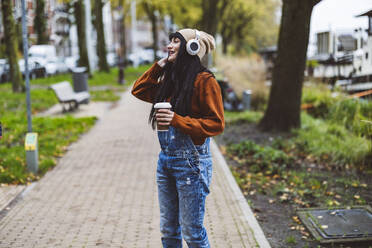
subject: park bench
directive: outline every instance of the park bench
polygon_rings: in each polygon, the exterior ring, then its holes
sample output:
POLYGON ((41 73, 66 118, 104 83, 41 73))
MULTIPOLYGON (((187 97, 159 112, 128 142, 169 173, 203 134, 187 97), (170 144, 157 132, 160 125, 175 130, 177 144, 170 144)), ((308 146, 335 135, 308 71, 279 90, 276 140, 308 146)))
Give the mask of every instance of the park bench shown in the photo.
POLYGON ((69 82, 65 81, 63 82, 57 83, 50 86, 48 87, 53 90, 60 103, 61 103, 63 108, 63 112, 70 111, 78 108, 79 104, 84 103, 88 103, 89 99, 90 99, 90 95, 88 91, 76 92, 75 93, 69 82), (70 105, 69 106, 68 110, 66 110, 65 105, 66 104, 70 105))

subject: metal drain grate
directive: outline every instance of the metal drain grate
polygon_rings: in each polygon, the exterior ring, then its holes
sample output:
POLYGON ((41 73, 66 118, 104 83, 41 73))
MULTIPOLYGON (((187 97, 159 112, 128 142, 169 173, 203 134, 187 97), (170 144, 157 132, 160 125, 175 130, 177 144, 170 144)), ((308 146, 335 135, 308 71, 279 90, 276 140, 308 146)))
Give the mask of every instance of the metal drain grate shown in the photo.
POLYGON ((358 241, 365 241, 372 240, 372 211, 370 206, 356 206, 349 208, 339 208, 329 209, 319 208, 299 209, 297 213, 301 220, 316 239, 322 243, 358 241))

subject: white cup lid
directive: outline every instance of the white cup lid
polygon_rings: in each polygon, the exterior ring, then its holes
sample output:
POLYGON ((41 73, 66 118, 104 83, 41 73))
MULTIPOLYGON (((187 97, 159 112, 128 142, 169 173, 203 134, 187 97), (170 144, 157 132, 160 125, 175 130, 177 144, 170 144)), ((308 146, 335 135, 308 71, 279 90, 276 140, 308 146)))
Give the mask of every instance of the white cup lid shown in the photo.
POLYGON ((156 103, 154 106, 155 109, 159 109, 168 108, 170 109, 172 107, 170 103, 166 102, 158 102, 160 103, 156 103))

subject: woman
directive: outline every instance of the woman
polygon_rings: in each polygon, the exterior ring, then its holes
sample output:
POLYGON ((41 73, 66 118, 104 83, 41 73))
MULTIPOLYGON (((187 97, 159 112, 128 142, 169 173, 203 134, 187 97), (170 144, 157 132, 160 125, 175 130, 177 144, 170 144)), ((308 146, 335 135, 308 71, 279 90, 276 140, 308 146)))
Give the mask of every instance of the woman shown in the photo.
POLYGON ((168 57, 162 59, 156 63, 135 82, 131 93, 138 98, 153 104, 149 117, 149 121, 155 130, 155 121, 159 125, 170 126, 168 131, 157 131, 161 149, 158 162, 157 173, 158 194, 160 209, 160 225, 163 247, 175 248, 182 247, 182 235, 189 247, 210 247, 206 231, 203 225, 205 206, 205 199, 208 194, 212 173, 212 163, 209 145, 211 136, 215 136, 224 130, 224 114, 220 87, 211 72, 201 65, 201 58, 207 53, 214 49, 214 38, 205 32, 190 29, 183 29, 169 35, 170 41, 168 48, 168 57), (154 103, 168 101, 172 104, 172 110, 164 109, 154 111, 154 103))

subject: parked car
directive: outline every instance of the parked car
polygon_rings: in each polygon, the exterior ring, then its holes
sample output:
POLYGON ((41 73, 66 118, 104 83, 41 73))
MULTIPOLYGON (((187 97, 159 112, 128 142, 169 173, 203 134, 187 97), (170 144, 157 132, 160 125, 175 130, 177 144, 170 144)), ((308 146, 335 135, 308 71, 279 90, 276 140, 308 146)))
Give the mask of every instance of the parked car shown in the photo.
POLYGON ((158 50, 156 54, 157 58, 157 59, 161 59, 167 57, 168 56, 168 52, 166 51, 158 50))
POLYGON ((71 56, 69 57, 65 57, 64 60, 65 64, 67 67, 69 72, 71 72, 78 66, 77 62, 79 58, 78 56, 71 56))
POLYGON ((31 59, 30 58, 30 62, 34 64, 33 65, 31 72, 32 72, 31 75, 32 75, 31 78, 37 78, 46 77, 46 68, 36 61, 31 59))
MULTIPOLYGON (((149 64, 154 62, 154 58, 153 49, 151 48, 146 48, 137 51, 128 55, 128 60, 129 64, 137 66, 140 65, 145 64, 149 64)), ((158 50, 156 53, 157 60, 168 56, 168 53, 164 51, 158 50)))
MULTIPOLYGON (((34 79, 40 77, 45 77, 46 75, 46 69, 39 63, 33 59, 29 58, 28 61, 29 77, 30 79, 34 79)), ((23 78, 25 78, 25 61, 24 59, 20 59, 18 62, 19 68, 23 78)))
POLYGON ((35 57, 45 59, 47 60, 49 58, 55 58, 57 54, 56 55, 56 50, 54 46, 50 45, 34 45, 30 47, 28 51, 29 57, 35 57))
POLYGON ((57 60, 56 65, 57 63, 57 73, 65 73, 69 72, 69 69, 67 65, 64 57, 58 57, 57 60))
POLYGON ((127 60, 129 64, 135 66, 135 67, 142 64, 143 62, 143 61, 139 53, 130 53, 128 56, 127 60))
POLYGON ((112 53, 107 53, 106 59, 109 66, 112 67, 117 66, 118 62, 118 58, 116 54, 111 52, 112 53))
POLYGON ((0 59, 0 83, 1 83, 9 81, 9 75, 8 70, 9 72, 9 66, 6 59, 0 59))

